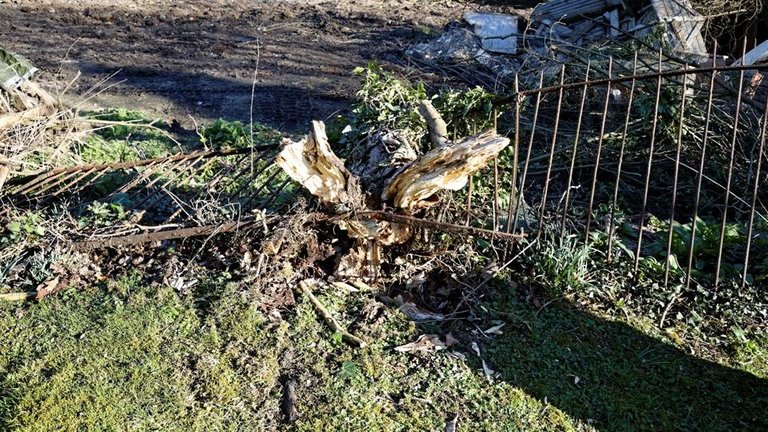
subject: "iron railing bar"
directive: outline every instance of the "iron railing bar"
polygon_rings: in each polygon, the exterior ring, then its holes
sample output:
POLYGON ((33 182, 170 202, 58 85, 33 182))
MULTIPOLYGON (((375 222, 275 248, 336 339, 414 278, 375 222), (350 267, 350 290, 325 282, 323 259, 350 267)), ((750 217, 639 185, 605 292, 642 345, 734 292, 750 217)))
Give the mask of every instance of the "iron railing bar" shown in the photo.
POLYGON ((159 161, 152 164, 146 165, 142 171, 138 171, 139 166, 134 168, 139 173, 135 178, 118 189, 117 191, 113 192, 113 195, 119 193, 125 193, 143 181, 149 178, 156 169, 164 166, 159 161))
MULTIPOLYGON (((241 207, 244 208, 252 202, 264 189, 268 187, 271 182, 283 171, 277 168, 267 179, 266 178, 258 188, 249 194, 247 200, 243 203, 241 207)), ((268 167, 266 167, 260 171, 259 175, 266 172, 268 168, 274 167, 278 165, 271 165, 268 167)))
POLYGON ((283 190, 292 179, 290 178, 286 178, 270 195, 263 203, 260 207, 264 207, 268 206, 274 202, 280 192, 284 191, 283 190))
POLYGON ((78 175, 78 172, 72 172, 65 175, 61 176, 54 182, 46 182, 45 187, 36 191, 35 194, 36 196, 40 197, 47 191, 57 186, 78 175))
MULTIPOLYGON (((585 230, 585 242, 589 242, 589 235, 595 196, 595 191, 597 184, 597 179, 599 170, 606 124, 609 104, 611 95, 611 86, 609 82, 606 87, 606 94, 602 114, 600 131, 593 175, 587 212, 587 218, 585 230)), ((613 56, 609 57, 608 70, 608 77, 612 77, 613 67, 613 56)))
MULTIPOLYGON (((506 232, 516 232, 517 228, 517 224, 519 219, 520 207, 522 205, 525 187, 525 183, 529 167, 539 114, 539 111, 541 99, 541 92, 536 95, 533 121, 530 133, 529 143, 523 170, 522 176, 515 206, 514 207, 514 215, 508 215, 508 224, 506 232)), ((544 74, 543 69, 540 73, 539 88, 543 85, 544 74)), ((512 206, 510 206, 510 214, 512 211, 512 206)))
POLYGON ((587 81, 589 82, 577 82, 545 87, 533 90, 525 90, 515 94, 504 96, 492 102, 493 107, 498 107, 512 103, 520 95, 526 96, 534 94, 538 92, 549 93, 557 92, 562 89, 566 90, 570 89, 579 88, 585 85, 591 86, 622 83, 637 80, 639 81, 649 79, 671 77, 693 74, 703 74, 719 72, 735 72, 751 70, 768 70, 768 65, 742 65, 740 66, 716 66, 704 68, 688 69, 679 69, 657 72, 638 74, 613 78, 603 78, 587 81))
MULTIPOLYGON (((139 202, 130 206, 128 210, 132 210, 138 208, 145 203, 159 194, 168 185, 199 162, 203 157, 199 157, 191 162, 187 160, 181 161, 173 166, 169 172, 172 172, 183 163, 188 162, 186 166, 178 170, 178 172, 172 175, 159 187, 158 187, 143 199, 139 202)), ((148 189, 158 181, 163 178, 163 176, 159 176, 144 187, 148 189)), ((154 205, 155 201, 154 200, 150 206, 154 205)))
POLYGON ((667 244, 664 277, 664 287, 668 286, 669 279, 672 242, 674 231, 674 221, 676 209, 676 203, 679 175, 680 161, 682 150, 682 141, 686 100, 687 84, 687 77, 683 81, 680 110, 678 122, 677 147, 673 178, 673 188, 672 193, 667 244))
MULTIPOLYGON (((739 76, 738 90, 734 120, 728 170, 726 180, 726 189, 719 240, 715 274, 715 287, 719 286, 720 278, 720 273, 722 265, 727 219, 732 177, 734 166, 735 151, 737 140, 741 110, 741 106, 744 76, 744 71, 740 71, 739 76)), ((743 45, 743 50, 742 59, 746 54, 746 36, 743 45)))
MULTIPOLYGON (((204 193, 209 192, 232 171, 235 167, 240 165, 244 160, 250 156, 249 154, 244 154, 233 164, 227 166, 218 171, 211 181, 207 184, 205 188, 201 188, 187 203, 189 207, 191 207, 190 203, 195 203, 204 193)), ((184 209, 180 208, 165 220, 167 222, 173 221, 184 209)), ((237 174, 229 179, 234 182, 234 178, 237 178, 237 174)), ((241 170, 236 172, 239 173, 244 170, 241 170)))
MULTIPOLYGON (((557 140, 557 135, 560 121, 560 117, 564 93, 564 88, 561 87, 559 92, 558 101, 556 109, 554 128, 552 141, 549 156, 546 176, 544 185, 543 196, 540 208, 539 223, 537 234, 537 240, 539 240, 543 231, 543 221, 546 208, 546 202, 548 193, 550 177, 553 161, 557 140)), ((560 82, 563 83, 565 78, 565 63, 561 67, 560 82)), ((542 243, 536 242, 540 245, 542 243)))
MULTIPOLYGON (((583 119, 584 109, 586 102, 586 96, 589 88, 585 85, 582 89, 579 111, 576 128, 575 136, 572 148, 572 152, 569 170, 568 171, 568 179, 564 199, 561 230, 560 235, 560 244, 564 241, 567 222, 569 201, 573 178, 576 159, 577 155, 580 136, 583 119)), ((591 65, 591 61, 587 62, 585 77, 585 82, 589 81, 589 76, 591 65)))
MULTIPOLYGON (((126 162, 106 163, 82 165, 70 167, 59 167, 26 176, 14 178, 7 184, 22 187, 32 186, 32 182, 42 180, 41 176, 43 177, 57 175, 61 173, 67 173, 75 171, 80 172, 92 169, 100 170, 103 169, 110 169, 114 170, 135 168, 157 163, 165 163, 184 159, 189 160, 199 157, 207 158, 214 157, 221 157, 240 154, 247 154, 253 150, 271 149, 279 147, 282 144, 270 144, 266 145, 262 145, 252 148, 242 148, 219 150, 214 150, 198 151, 190 153, 183 153, 151 159, 142 159, 126 162)), ((9 190, 9 194, 23 193, 9 190)))
MULTIPOLYGON (((634 272, 637 273, 638 269, 642 246, 643 228, 645 221, 647 205, 652 169, 653 156, 656 139, 658 122, 659 106, 662 82, 662 76, 658 75, 657 81, 652 129, 646 175, 645 185, 638 229, 638 233, 634 263, 634 272)), ((659 50, 658 66, 660 72, 662 67, 662 49, 659 50)))
POLYGON ((32 178, 30 182, 21 184, 16 188, 9 190, 8 195, 6 196, 21 195, 26 195, 39 186, 47 184, 54 179, 66 174, 66 172, 62 170, 54 170, 42 173, 37 176, 32 178))
MULTIPOLYGON (((714 70, 711 74, 704 134, 696 190, 694 200, 694 211, 691 225, 691 235, 689 243, 687 271, 685 287, 689 288, 691 280, 691 274, 695 252, 695 242, 697 227, 698 210, 706 157, 706 150, 710 132, 711 112, 716 73, 714 70)), ((715 64, 717 48, 717 40, 714 44, 712 65, 715 64)))
MULTIPOLYGON (((509 209, 507 217, 507 228, 506 232, 509 232, 510 224, 510 218, 514 213, 516 217, 518 210, 517 205, 518 201, 517 196, 518 194, 522 195, 522 190, 518 191, 517 188, 518 166, 519 162, 520 136, 521 104, 522 100, 518 99, 515 104, 515 131, 513 155, 512 176, 512 180, 510 184, 509 203, 509 209)), ((515 92, 519 92, 519 77, 516 72, 514 82, 514 86, 515 92)))
POLYGON ((268 158, 267 163, 263 168, 257 171, 252 171, 248 179, 244 182, 240 184, 234 192, 227 194, 232 199, 238 199, 240 193, 252 184, 256 180, 258 176, 267 171, 267 170, 276 166, 274 163, 276 156, 268 158))
POLYGON ((750 215, 747 234, 747 240, 741 285, 742 289, 746 286, 748 267, 751 249, 754 223, 760 185, 760 178, 763 155, 766 139, 766 135, 768 132, 768 97, 766 99, 763 122, 757 160, 756 172, 752 196, 752 202, 750 210, 750 215))
POLYGON ((70 182, 64 185, 50 196, 57 196, 67 190, 95 172, 95 169, 90 169, 79 176, 70 182))

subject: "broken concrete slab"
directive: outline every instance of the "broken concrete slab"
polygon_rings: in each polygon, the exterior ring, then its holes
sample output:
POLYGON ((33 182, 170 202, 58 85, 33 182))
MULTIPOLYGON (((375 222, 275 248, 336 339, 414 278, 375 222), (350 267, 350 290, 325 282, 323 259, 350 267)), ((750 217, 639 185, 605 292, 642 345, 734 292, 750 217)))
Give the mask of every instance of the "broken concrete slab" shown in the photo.
POLYGON ((635 32, 635 36, 642 36, 652 33, 655 27, 660 24, 666 26, 666 37, 667 41, 674 51, 699 55, 706 55, 707 51, 702 32, 706 19, 693 8, 688 0, 650 0, 649 7, 645 7, 645 12, 639 21, 643 27, 635 32))
POLYGON ((483 49, 487 51, 505 54, 515 54, 517 50, 518 20, 518 16, 504 14, 472 12, 468 12, 464 14, 464 20, 473 26, 474 32, 480 37, 483 49))
POLYGON ((535 8, 531 15, 531 21, 534 22, 548 19, 565 22, 582 20, 584 15, 601 15, 608 9, 622 7, 623 0, 555 0, 540 3, 535 8))

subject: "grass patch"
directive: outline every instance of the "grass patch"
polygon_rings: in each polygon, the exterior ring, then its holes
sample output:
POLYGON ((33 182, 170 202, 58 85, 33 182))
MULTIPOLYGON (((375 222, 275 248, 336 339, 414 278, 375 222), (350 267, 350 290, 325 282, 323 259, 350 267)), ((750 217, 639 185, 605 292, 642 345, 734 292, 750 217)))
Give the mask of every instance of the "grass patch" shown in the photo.
POLYGON ((178 151, 179 147, 169 134, 163 131, 168 126, 164 121, 151 120, 141 113, 120 108, 101 111, 84 113, 85 117, 93 122, 94 132, 87 136, 81 146, 79 153, 84 163, 110 163, 162 157, 178 151))
MULTIPOLYGON (((131 430, 262 430, 285 429, 279 409, 282 394, 281 377, 295 379, 301 417, 294 427, 298 430, 424 430, 441 428, 449 412, 460 412, 461 430, 507 430, 519 427, 528 430, 571 430, 581 423, 506 383, 490 383, 471 364, 446 355, 416 356, 395 353, 391 348, 416 337, 415 328, 398 312, 381 308, 374 323, 360 324, 359 333, 375 343, 364 350, 354 350, 333 337, 308 303, 301 300, 294 313, 281 319, 261 312, 246 293, 238 291, 234 285, 216 280, 219 296, 206 296, 204 306, 191 295, 182 298, 168 287, 144 287, 139 278, 129 278, 103 286, 71 290, 25 309, 5 304, 0 306, 0 330, 6 337, 0 343, 0 430, 112 429, 119 426, 131 430)), ((339 300, 338 293, 326 293, 322 301, 345 307, 343 317, 377 305, 367 298, 352 297, 339 300)))
MULTIPOLYGON (((599 318, 566 305, 547 307, 539 313, 508 285, 485 304, 489 318, 508 322, 503 335, 486 338, 475 332, 457 330, 463 343, 449 349, 466 355, 464 361, 444 351, 428 355, 395 353, 393 347, 414 340, 421 332, 398 311, 384 307, 366 295, 321 290, 317 295, 337 317, 372 345, 359 351, 349 347, 329 332, 308 301, 302 298, 291 312, 264 312, 254 300, 259 287, 245 289, 223 278, 208 281, 196 291, 183 296, 162 285, 147 286, 137 275, 95 287, 80 287, 29 306, 0 305, 0 383, 0 430, 59 430, 124 428, 130 430, 440 430, 451 413, 459 413, 459 430, 756 430, 767 426, 761 411, 768 399, 768 381, 752 374, 693 357, 667 343, 626 324, 599 318), (283 381, 295 381, 299 419, 293 426, 283 422, 280 408, 283 381), (494 380, 487 379, 469 341, 478 341, 487 364, 501 375, 494 380)), ((758 373, 768 343, 763 339, 735 344, 745 369, 758 373)))

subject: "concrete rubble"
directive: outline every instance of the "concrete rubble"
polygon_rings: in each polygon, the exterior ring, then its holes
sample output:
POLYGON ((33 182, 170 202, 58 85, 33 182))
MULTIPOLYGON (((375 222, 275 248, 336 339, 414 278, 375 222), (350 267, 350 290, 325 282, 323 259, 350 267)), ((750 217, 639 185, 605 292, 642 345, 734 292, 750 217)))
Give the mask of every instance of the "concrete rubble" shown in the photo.
MULTIPOLYGON (((416 60, 436 65, 464 63, 473 61, 491 70, 500 78, 509 78, 525 66, 536 69, 545 65, 546 59, 564 60, 564 53, 574 52, 579 49, 603 45, 609 42, 643 39, 650 45, 663 46, 679 58, 684 58, 695 64, 702 64, 710 58, 701 31, 708 18, 696 12, 688 0, 551 0, 537 4, 527 20, 513 15, 468 12, 464 16, 465 24, 454 23, 448 26, 444 34, 429 43, 414 45, 405 54, 416 60)), ((768 57, 768 45, 757 54, 768 57)))

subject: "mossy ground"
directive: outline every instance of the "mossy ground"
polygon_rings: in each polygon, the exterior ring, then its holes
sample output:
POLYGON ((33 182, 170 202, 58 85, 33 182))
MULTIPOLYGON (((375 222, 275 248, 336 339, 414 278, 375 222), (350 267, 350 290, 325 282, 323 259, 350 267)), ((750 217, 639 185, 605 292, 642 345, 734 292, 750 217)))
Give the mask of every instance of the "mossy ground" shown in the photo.
POLYGON ((418 329, 399 312, 375 302, 371 293, 318 292, 319 298, 359 335, 372 343, 361 350, 348 346, 331 333, 306 299, 299 297, 295 308, 265 312, 255 300, 256 287, 245 287, 220 279, 207 282, 204 289, 182 295, 163 285, 146 285, 139 276, 69 290, 34 305, 0 304, 0 430, 60 430, 441 430, 451 413, 459 413, 458 430, 766 430, 768 423, 763 411, 768 402, 768 383, 765 365, 765 340, 754 342, 748 352, 735 353, 749 372, 698 358, 642 331, 642 326, 606 320, 565 303, 554 304, 540 311, 522 300, 512 287, 499 286, 499 294, 485 304, 489 318, 506 322, 503 335, 484 337, 478 332, 456 330, 462 342, 445 351, 423 355, 394 352, 393 347, 413 340, 422 332, 439 328, 418 329), (299 419, 293 426, 284 422, 280 409, 284 380, 295 381, 299 419), (487 365, 500 373, 496 380, 487 379, 469 343, 476 340, 487 365), (453 350, 465 354, 466 361, 449 354, 453 350))
MULTIPOLYGON (((700 340, 703 349, 692 349, 690 336, 683 343, 670 331, 662 332, 646 318, 599 315, 562 299, 543 307, 528 300, 510 271, 508 279, 498 278, 481 304, 472 304, 476 321, 447 321, 416 326, 400 312, 374 300, 374 294, 321 289, 316 295, 350 330, 370 343, 364 350, 350 347, 330 331, 307 300, 300 295, 292 308, 270 309, 260 302, 261 287, 235 283, 222 274, 183 294, 138 274, 89 286, 77 286, 33 304, 0 304, 0 431, 97 430, 248 430, 359 430, 382 431, 443 430, 446 419, 457 413, 459 431, 768 430, 768 333, 734 333, 729 351, 707 348, 707 340, 700 340), (422 333, 450 333, 462 341, 446 350, 427 354, 399 353, 393 348, 416 339, 422 333), (284 382, 294 382, 299 420, 287 424, 281 411, 284 382), (489 380, 471 343, 476 342, 484 362, 499 375, 489 380), (479 329, 505 322, 501 335, 484 335, 479 329)), ((175 145, 154 132, 119 126, 103 130, 83 157, 93 163, 125 159, 163 155, 175 145)), ((555 256, 534 269, 534 279, 546 279, 549 284, 573 284, 582 280, 573 261, 555 256), (550 266, 546 263, 566 262, 566 267, 550 266)), ((212 146, 238 146, 245 142, 242 126, 220 123, 208 130, 212 146)), ((133 121, 135 114, 118 112, 110 120, 133 121)), ((274 138, 263 129, 263 140, 274 138)))

